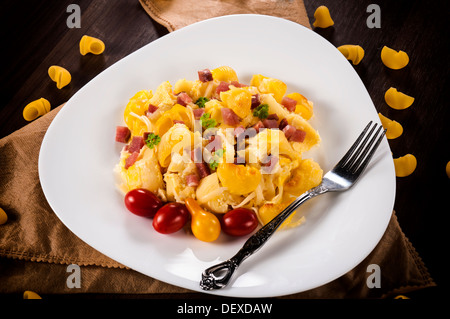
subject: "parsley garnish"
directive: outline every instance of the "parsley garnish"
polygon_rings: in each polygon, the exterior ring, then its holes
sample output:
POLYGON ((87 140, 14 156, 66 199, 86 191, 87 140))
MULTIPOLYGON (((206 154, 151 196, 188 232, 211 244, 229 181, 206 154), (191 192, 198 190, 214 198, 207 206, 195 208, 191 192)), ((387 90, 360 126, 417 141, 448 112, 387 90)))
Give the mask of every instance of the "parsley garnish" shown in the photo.
POLYGON ((223 150, 225 149, 219 149, 214 152, 212 152, 212 156, 208 164, 209 166, 212 170, 216 170, 220 162, 223 157, 225 151, 223 150))
POLYGON ((194 103, 200 107, 198 108, 203 108, 205 107, 205 103, 209 101, 210 100, 206 97, 201 97, 194 103))
POLYGON ((201 123, 204 128, 207 129, 215 127, 217 124, 216 120, 209 117, 211 117, 210 113, 204 113, 200 118, 201 123))
POLYGON ((260 104, 253 112, 253 116, 257 117, 261 119, 265 119, 267 118, 269 114, 268 113, 269 105, 267 104, 260 104))
POLYGON ((149 133, 145 141, 146 145, 151 149, 160 143, 161 139, 158 135, 153 133, 149 133))

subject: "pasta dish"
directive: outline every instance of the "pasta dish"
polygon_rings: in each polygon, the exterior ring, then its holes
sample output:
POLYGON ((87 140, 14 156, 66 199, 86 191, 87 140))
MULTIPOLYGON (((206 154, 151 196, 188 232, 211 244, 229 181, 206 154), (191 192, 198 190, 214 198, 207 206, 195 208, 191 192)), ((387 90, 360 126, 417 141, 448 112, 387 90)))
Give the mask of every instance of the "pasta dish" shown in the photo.
MULTIPOLYGON (((289 93, 287 85, 281 80, 255 73, 248 84, 241 83, 232 67, 223 66, 211 70, 205 69, 198 72, 198 79, 192 80, 180 79, 173 85, 167 81, 160 84, 155 91, 143 90, 136 93, 129 101, 125 108, 124 115, 125 126, 117 126, 116 141, 124 143, 118 163, 114 169, 119 181, 118 187, 125 194, 134 189, 145 189, 153 193, 162 202, 185 203, 187 199, 194 199, 203 210, 219 216, 237 208, 247 208, 255 213, 260 224, 267 223, 302 193, 320 184, 323 172, 318 163, 309 158, 303 158, 302 154, 320 143, 320 136, 309 122, 313 115, 313 103, 296 91, 289 93)), ((284 224, 294 226, 300 224, 303 219, 290 217, 284 224)))

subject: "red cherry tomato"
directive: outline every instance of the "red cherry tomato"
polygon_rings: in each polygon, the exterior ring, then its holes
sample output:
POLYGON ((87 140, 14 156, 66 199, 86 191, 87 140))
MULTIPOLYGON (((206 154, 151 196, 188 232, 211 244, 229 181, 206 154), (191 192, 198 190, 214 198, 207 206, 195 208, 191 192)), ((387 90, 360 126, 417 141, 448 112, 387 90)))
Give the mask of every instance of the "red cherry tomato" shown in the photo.
POLYGON ((243 208, 238 208, 228 212, 223 216, 222 221, 222 229, 226 234, 234 236, 242 236, 247 235, 254 231, 258 225, 258 220, 256 215, 254 211, 249 209, 243 208))
POLYGON ((138 188, 140 189, 134 189, 130 191, 126 194, 124 199, 125 205, 129 211, 139 216, 153 218, 159 208, 163 207, 163 202, 155 195, 147 189, 138 188))
POLYGON ((190 215, 189 212, 184 204, 175 202, 165 204, 162 208, 160 208, 154 217, 153 221, 153 225, 154 229, 160 233, 164 234, 168 234, 173 233, 183 228, 189 219, 190 215))

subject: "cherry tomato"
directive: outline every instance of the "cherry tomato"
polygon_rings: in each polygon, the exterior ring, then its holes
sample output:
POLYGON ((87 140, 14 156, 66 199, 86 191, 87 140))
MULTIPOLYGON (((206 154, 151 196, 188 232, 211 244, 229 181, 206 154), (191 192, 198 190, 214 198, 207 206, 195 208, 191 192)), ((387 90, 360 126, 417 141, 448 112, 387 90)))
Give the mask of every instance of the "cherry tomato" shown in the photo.
POLYGON ((154 229, 160 233, 164 234, 168 234, 173 233, 181 229, 188 221, 190 216, 189 212, 184 204, 175 202, 166 204, 158 210, 153 220, 153 225, 154 229))
POLYGON ((249 209, 243 208, 238 208, 228 212, 223 216, 222 221, 222 229, 226 234, 234 236, 242 236, 247 235, 254 231, 258 225, 258 220, 256 215, 254 211, 249 209))
POLYGON ((129 211, 139 216, 153 218, 159 208, 163 207, 163 202, 155 195, 147 189, 138 188, 130 191, 126 194, 124 199, 125 205, 129 211))

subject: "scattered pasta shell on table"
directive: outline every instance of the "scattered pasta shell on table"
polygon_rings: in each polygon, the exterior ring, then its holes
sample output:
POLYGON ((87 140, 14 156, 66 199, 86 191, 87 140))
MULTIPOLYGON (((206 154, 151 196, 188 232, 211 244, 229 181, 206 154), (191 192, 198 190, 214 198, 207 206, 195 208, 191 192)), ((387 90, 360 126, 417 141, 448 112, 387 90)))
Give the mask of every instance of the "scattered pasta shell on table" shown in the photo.
POLYGON ((342 45, 337 48, 344 56, 347 59, 351 61, 355 65, 359 64, 363 58, 365 53, 364 50, 361 46, 357 45, 342 45))
POLYGON ((71 75, 69 71, 64 68, 59 66, 54 65, 48 68, 48 75, 50 76, 51 80, 55 82, 57 86, 58 89, 61 89, 67 85, 71 82, 71 75))
POLYGON ((32 291, 25 291, 23 294, 23 299, 42 299, 38 294, 32 291))
POLYGON ((403 93, 396 90, 398 89, 392 87, 386 91, 385 96, 385 100, 388 105, 393 108, 397 110, 402 110, 407 108, 411 106, 413 103, 415 99, 414 98, 403 93))
POLYGON ((415 170, 417 166, 417 160, 415 156, 411 154, 407 154, 407 155, 397 158, 393 159, 395 168, 396 176, 399 177, 405 177, 411 175, 415 170))
POLYGON ((449 178, 450 178, 450 161, 449 161, 446 166, 446 173, 449 178))
POLYGON ((321 6, 316 9, 316 10, 314 14, 314 18, 316 19, 313 24, 314 27, 325 28, 329 27, 334 25, 334 21, 332 19, 330 15, 329 9, 325 6, 321 6))
POLYGON ((0 225, 5 224, 7 222, 8 218, 8 217, 5 211, 1 208, 0 209, 0 225))
POLYGON ((85 35, 81 38, 81 39, 79 44, 80 52, 83 56, 89 53, 91 53, 95 55, 98 55, 103 53, 105 49, 105 45, 103 41, 97 38, 85 35))
POLYGON ((26 105, 23 111, 23 115, 24 119, 28 121, 32 121, 38 117, 43 115, 49 112, 51 107, 49 101, 44 98, 40 98, 40 99, 33 101, 26 105))
POLYGON ((384 46, 381 52, 381 59, 384 65, 388 67, 389 68, 396 70, 404 68, 409 62, 409 58, 406 52, 402 51, 398 51, 398 52, 386 46, 384 46))
POLYGON ((387 130, 385 135, 387 139, 394 139, 402 135, 403 131, 403 128, 401 124, 396 121, 390 119, 386 117, 380 113, 378 113, 381 122, 383 127, 387 130))

